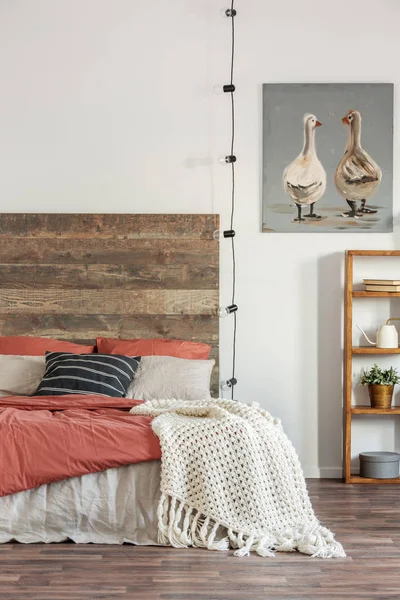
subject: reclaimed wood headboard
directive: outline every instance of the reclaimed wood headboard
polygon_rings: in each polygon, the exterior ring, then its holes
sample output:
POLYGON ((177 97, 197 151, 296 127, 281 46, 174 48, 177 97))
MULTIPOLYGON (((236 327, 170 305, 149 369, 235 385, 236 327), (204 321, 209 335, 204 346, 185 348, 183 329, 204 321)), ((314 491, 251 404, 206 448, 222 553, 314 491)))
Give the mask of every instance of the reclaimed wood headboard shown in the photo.
MULTIPOLYGON (((219 297, 219 243, 212 238, 213 231, 219 228, 219 216, 207 214, 14 214, 2 213, 0 217, 0 335, 31 335, 93 343, 97 336, 126 338, 157 337, 202 341, 212 345, 211 356, 218 361, 218 343, 219 321, 216 315, 219 297)), ((218 370, 214 370, 212 389, 218 394, 218 370)))

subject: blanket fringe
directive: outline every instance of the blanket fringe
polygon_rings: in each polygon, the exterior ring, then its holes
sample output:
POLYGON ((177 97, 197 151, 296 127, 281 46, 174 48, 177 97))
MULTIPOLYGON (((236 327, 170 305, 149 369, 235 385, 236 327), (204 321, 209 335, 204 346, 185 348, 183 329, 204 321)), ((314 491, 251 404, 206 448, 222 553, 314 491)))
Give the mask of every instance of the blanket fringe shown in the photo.
POLYGON ((241 531, 227 530, 227 536, 215 542, 219 527, 224 527, 208 516, 202 514, 175 497, 163 494, 160 500, 158 508, 158 543, 180 548, 186 548, 192 546, 202 547, 210 550, 225 551, 231 548, 235 549, 234 556, 239 557, 249 556, 252 551, 263 557, 274 557, 274 551, 285 552, 299 551, 315 558, 341 558, 346 556, 341 544, 335 540, 331 531, 320 525, 317 521, 297 529, 286 530, 275 535, 270 533, 260 536, 254 534, 248 535, 241 531))

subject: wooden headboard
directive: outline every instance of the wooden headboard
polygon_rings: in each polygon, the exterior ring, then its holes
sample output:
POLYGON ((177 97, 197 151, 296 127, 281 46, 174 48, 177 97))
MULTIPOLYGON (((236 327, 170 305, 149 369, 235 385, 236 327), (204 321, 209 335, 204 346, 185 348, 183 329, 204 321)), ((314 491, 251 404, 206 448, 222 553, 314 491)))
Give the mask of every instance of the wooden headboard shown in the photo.
MULTIPOLYGON (((219 245, 212 235, 219 226, 219 215, 111 214, 0 214, 0 335, 31 335, 93 343, 97 336, 126 338, 151 337, 204 341, 212 346, 211 356, 218 361, 218 341, 219 323, 216 314, 219 296, 219 245)), ((218 374, 216 369, 213 378, 213 392, 218 393, 218 374)))

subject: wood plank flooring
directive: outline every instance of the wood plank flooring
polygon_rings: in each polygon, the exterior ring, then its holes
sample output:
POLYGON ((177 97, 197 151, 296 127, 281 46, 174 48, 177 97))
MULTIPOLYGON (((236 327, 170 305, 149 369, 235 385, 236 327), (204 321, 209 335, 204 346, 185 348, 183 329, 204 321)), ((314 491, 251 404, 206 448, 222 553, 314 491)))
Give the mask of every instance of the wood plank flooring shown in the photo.
POLYGON ((346 485, 336 480, 308 480, 309 488, 316 513, 324 524, 333 529, 345 548, 349 558, 330 560, 313 559, 298 553, 277 553, 276 558, 266 559, 256 556, 240 559, 233 557, 231 553, 222 553, 196 549, 180 550, 156 547, 75 545, 71 543, 48 545, 31 545, 7 544, 0 547, 0 600, 87 600, 113 598, 125 600, 254 600, 290 599, 351 600, 359 599, 400 600, 400 492, 398 486, 378 486, 346 485))

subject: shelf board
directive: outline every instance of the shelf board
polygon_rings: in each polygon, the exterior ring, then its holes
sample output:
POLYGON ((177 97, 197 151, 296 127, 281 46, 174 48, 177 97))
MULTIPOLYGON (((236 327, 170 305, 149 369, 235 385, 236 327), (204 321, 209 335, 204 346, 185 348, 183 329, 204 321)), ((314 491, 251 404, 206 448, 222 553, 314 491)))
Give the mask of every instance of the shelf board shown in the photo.
POLYGON ((400 297, 400 292, 385 292, 371 291, 353 291, 352 294, 353 297, 373 297, 375 298, 384 297, 388 298, 393 297, 400 297))
POLYGON ((372 355, 385 354, 400 354, 400 347, 396 348, 378 348, 374 346, 356 346, 352 348, 352 354, 368 354, 372 355))
POLYGON ((400 406, 396 406, 388 408, 373 408, 369 405, 356 405, 358 406, 353 405, 351 408, 351 414, 366 414, 389 415, 400 415, 400 406))
POLYGON ((396 478, 385 479, 381 479, 361 477, 358 475, 351 475, 350 478, 346 479, 346 483, 367 484, 400 484, 400 477, 396 478))
POLYGON ((348 249, 347 254, 351 256, 400 256, 400 250, 349 250, 348 249))

